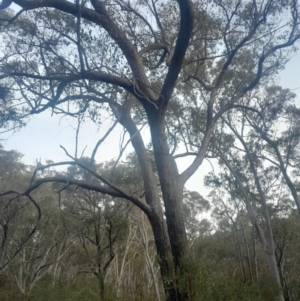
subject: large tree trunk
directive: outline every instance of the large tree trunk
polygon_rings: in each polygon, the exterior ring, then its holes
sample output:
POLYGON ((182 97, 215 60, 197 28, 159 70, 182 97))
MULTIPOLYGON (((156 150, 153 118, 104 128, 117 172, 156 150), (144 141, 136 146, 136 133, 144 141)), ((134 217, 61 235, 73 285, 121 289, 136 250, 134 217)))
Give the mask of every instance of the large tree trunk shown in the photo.
POLYGON ((178 189, 178 173, 175 164, 171 161, 166 140, 162 142, 161 132, 165 138, 163 125, 156 128, 161 130, 158 134, 155 134, 154 151, 156 163, 159 167, 158 172, 162 189, 165 208, 166 221, 165 221, 154 173, 152 168, 152 164, 140 134, 130 115, 130 111, 133 99, 129 97, 122 109, 117 112, 119 122, 126 128, 130 135, 132 145, 136 152, 141 169, 144 185, 146 202, 150 205, 152 209, 151 213, 146 213, 152 229, 158 254, 161 273, 164 287, 168 300, 173 301, 179 301, 188 300, 183 295, 177 284, 178 275, 176 271, 180 271, 180 258, 185 253, 186 241, 186 236, 182 212, 182 189, 178 189), (162 145, 162 148, 157 145, 162 145))
POLYGON ((165 131, 165 121, 164 113, 154 110, 150 113, 148 112, 149 121, 156 165, 160 182, 165 210, 168 234, 172 252, 172 256, 175 269, 175 281, 173 285, 176 286, 176 296, 172 296, 172 301, 181 301, 189 299, 189 289, 190 284, 181 281, 184 277, 181 275, 188 273, 187 266, 184 261, 188 260, 187 247, 187 239, 183 215, 183 185, 180 183, 178 170, 174 160, 170 154, 165 131))
POLYGON ((186 254, 187 244, 187 239, 183 216, 183 188, 180 183, 178 170, 174 160, 170 154, 165 131, 165 125, 164 114, 155 111, 156 114, 149 114, 149 120, 155 160, 160 182, 162 192, 169 237, 174 261, 175 265, 177 266, 182 256, 186 254))

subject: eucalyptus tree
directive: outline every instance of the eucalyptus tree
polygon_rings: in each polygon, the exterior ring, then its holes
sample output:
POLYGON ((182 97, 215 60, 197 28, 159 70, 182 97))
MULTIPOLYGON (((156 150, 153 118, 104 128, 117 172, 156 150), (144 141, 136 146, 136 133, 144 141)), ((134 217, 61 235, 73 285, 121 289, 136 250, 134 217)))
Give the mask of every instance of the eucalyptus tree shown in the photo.
POLYGON ((299 110, 293 102, 296 95, 285 89, 275 86, 270 86, 262 93, 256 95, 254 108, 260 113, 258 114, 248 112, 245 116, 249 125, 253 130, 252 135, 261 138, 261 152, 260 156, 275 168, 279 169, 292 196, 300 215, 300 203, 297 186, 299 182, 299 145, 300 139, 299 116, 300 118, 299 110))
MULTIPOLYGON (((27 299, 33 289, 41 279, 47 275, 53 275, 53 281, 55 281, 55 271, 58 265, 62 264, 63 259, 69 252, 72 242, 68 236, 62 223, 59 222, 59 211, 55 203, 53 198, 48 196, 43 201, 44 205, 39 202, 39 204, 43 213, 41 220, 32 239, 27 242, 22 248, 18 254, 8 266, 7 271, 9 275, 13 276, 20 291, 24 299, 27 299)), ((30 214, 27 212, 23 219, 26 221, 26 217, 30 214)))
MULTIPOLYGON (((61 223, 68 229, 68 232, 77 248, 77 255, 74 259, 74 264, 77 268, 77 273, 85 273, 94 275, 97 279, 101 300, 105 300, 105 280, 107 272, 112 262, 115 258, 117 245, 122 245, 121 241, 125 240, 127 235, 128 221, 128 216, 132 206, 123 200, 118 200, 101 193, 84 189, 80 187, 71 187, 60 185, 56 187, 59 193, 62 221, 61 223)), ((75 167, 70 167, 66 173, 76 179, 88 178, 92 182, 91 175, 75 167)), ((99 165, 93 164, 93 170, 102 170, 102 173, 108 173, 109 165, 99 165)), ((115 181, 119 182, 121 177, 118 166, 115 172, 115 181)), ((85 158, 81 158, 80 162, 89 161, 85 158)))
MULTIPOLYGON (((269 200, 274 196, 269 192, 275 188, 269 186, 274 185, 274 179, 269 181, 267 178, 271 176, 266 170, 262 171, 257 165, 257 158, 255 153, 249 151, 249 148, 240 135, 239 137, 243 142, 247 155, 243 158, 239 158, 238 153, 230 154, 227 151, 226 156, 220 149, 218 150, 220 158, 228 171, 221 173, 221 178, 217 177, 213 180, 225 186, 234 186, 234 193, 231 197, 232 201, 239 199, 244 201, 248 216, 251 223, 255 229, 264 251, 265 257, 269 267, 271 275, 280 291, 276 295, 276 300, 284 300, 284 296, 280 289, 283 285, 280 275, 280 272, 276 255, 276 249, 270 215, 269 200), (265 172, 267 176, 262 175, 265 172)), ((230 214, 226 205, 225 212, 235 227, 235 216, 239 214, 234 212, 230 214)), ((248 265, 250 272, 251 270, 250 263, 248 255, 248 265)), ((240 247, 238 244, 239 257, 241 256, 240 247)), ((243 265, 243 275, 245 274, 243 265)))
POLYGON ((285 287, 289 294, 290 300, 299 298, 299 293, 295 285, 295 271, 297 267, 299 261, 297 259, 298 255, 297 251, 299 239, 298 237, 299 233, 299 218, 296 210, 290 211, 290 206, 286 206, 287 212, 288 217, 284 218, 280 218, 280 213, 273 221, 273 226, 275 239, 277 250, 276 250, 281 269, 282 269, 283 282, 285 287))
MULTIPOLYGON (((272 217, 276 212, 278 205, 281 209, 289 192, 291 180, 287 181, 286 167, 289 163, 284 164, 279 151, 278 144, 267 136, 274 137, 278 127, 283 125, 280 119, 284 119, 291 110, 289 102, 293 96, 289 91, 275 86, 255 91, 243 99, 243 106, 234 113, 228 113, 222 117, 224 135, 223 139, 214 142, 212 148, 229 171, 230 176, 225 174, 222 180, 216 179, 217 183, 233 188, 234 192, 233 199, 237 197, 243 199, 251 222, 256 231, 261 242, 268 262, 271 273, 278 285, 284 287, 284 279, 276 251, 277 247, 274 238, 272 223, 272 217), (224 139, 226 131, 224 127, 231 131, 232 135, 231 139, 224 139), (260 100, 265 96, 265 101, 260 100)), ((287 162, 295 151, 295 146, 291 147, 290 139, 281 140, 280 149, 288 149, 286 158, 287 162)), ((279 300, 283 300, 283 296, 278 295, 279 300)), ((281 211, 282 217, 285 211, 281 211)), ((232 195, 231 190, 227 191, 232 195)), ((286 289, 285 294, 289 295, 286 289)), ((297 138, 292 140, 297 142, 297 138)))
POLYGON ((0 143, 0 187, 1 191, 6 191, 9 193, 0 196, 0 271, 5 269, 10 262, 21 252, 25 245, 35 233, 37 229, 38 223, 41 217, 41 213, 40 208, 33 196, 29 195, 29 197, 19 196, 18 192, 23 190, 28 186, 29 175, 25 165, 20 161, 22 156, 21 154, 15 151, 5 151, 0 143), (9 196, 12 192, 13 197, 9 196))
MULTIPOLYGON (((246 213, 246 222, 245 219, 245 207, 243 203, 236 194, 235 183, 228 178, 222 182, 222 186, 215 185, 215 181, 218 180, 210 175, 206 177, 206 184, 214 188, 210 195, 213 196, 214 211, 212 211, 212 215, 219 225, 224 224, 231 225, 233 234, 234 234, 236 242, 236 251, 241 272, 243 280, 243 282, 254 282, 253 270, 257 271, 257 266, 255 260, 252 261, 250 250, 251 243, 246 232, 249 225, 249 220, 246 213)), ((253 257, 255 258, 255 253, 253 257)))
POLYGON ((270 270, 284 290, 285 299, 289 299, 289 293, 284 275, 281 258, 283 254, 283 248, 274 239, 272 218, 279 214, 286 219, 292 211, 292 207, 288 206, 287 197, 291 193, 299 212, 299 200, 297 189, 298 174, 295 169, 298 163, 299 125, 299 113, 297 107, 291 103, 296 96, 288 90, 275 86, 268 86, 264 89, 255 91, 244 98, 244 105, 241 112, 235 115, 228 113, 226 117, 222 117, 223 122, 232 132, 240 144, 235 143, 234 147, 236 155, 228 161, 223 152, 219 153, 222 160, 233 175, 245 201, 250 220, 255 227, 268 259, 270 270), (259 222, 253 205, 258 201, 263 218, 263 223, 259 222), (250 178, 253 182, 253 189, 242 187, 250 178), (242 158, 239 163, 234 162, 235 168, 229 161, 235 162, 238 157, 237 153, 242 153, 242 158), (246 177, 247 165, 250 173, 246 177), (259 229, 263 225, 264 233, 259 229), (283 208, 289 208, 287 213, 283 208), (243 165, 244 172, 240 172, 243 165))
POLYGON ((3 0, 1 6, 1 37, 3 41, 0 70, 1 102, 1 126, 14 127, 25 124, 29 116, 51 109, 53 113, 77 116, 85 112, 96 122, 100 120, 104 110, 108 111, 113 121, 123 126, 130 136, 130 141, 136 153, 142 177, 145 201, 139 195, 128 192, 126 188, 117 186, 78 161, 76 156, 66 163, 75 164, 90 172, 100 182, 95 184, 87 181, 64 177, 48 177, 35 180, 22 195, 27 195, 45 182, 60 182, 78 186, 128 200, 145 213, 152 227, 165 289, 170 300, 187 300, 192 298, 193 285, 179 285, 179 276, 187 272, 182 259, 188 255, 187 240, 182 203, 184 185, 200 167, 205 157, 216 123, 226 111, 242 106, 241 99, 269 78, 286 63, 289 50, 294 50, 294 45, 300 37, 299 33, 298 0, 292 0, 284 2, 275 0, 261 1, 193 1, 188 0, 168 1, 136 1, 114 0, 107 2, 96 0, 87 1, 45 0, 3 0), (176 158, 192 156, 193 160, 182 172, 178 171, 176 158), (147 148, 140 131, 145 124, 150 131, 151 153, 147 148), (15 12, 8 8, 13 4, 17 5, 19 10, 15 12), (163 205, 158 191, 162 192, 163 205), (183 146, 186 152, 181 152, 183 146))

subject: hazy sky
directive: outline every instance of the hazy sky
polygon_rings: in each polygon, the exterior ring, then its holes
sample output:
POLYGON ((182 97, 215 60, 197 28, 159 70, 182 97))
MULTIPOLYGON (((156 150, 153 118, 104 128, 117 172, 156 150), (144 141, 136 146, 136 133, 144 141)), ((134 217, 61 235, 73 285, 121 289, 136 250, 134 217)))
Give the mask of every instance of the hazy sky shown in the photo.
MULTIPOLYGON (((37 158, 43 163, 49 159, 56 161, 67 159, 63 151, 58 145, 62 145, 67 148, 70 153, 74 154, 76 126, 76 119, 69 117, 61 118, 57 116, 51 117, 51 112, 47 112, 33 117, 27 126, 11 136, 1 134, 0 139, 8 139, 0 141, 7 150, 14 149, 24 154, 23 160, 27 164, 34 164, 37 158)), ((296 103, 300 106, 300 52, 294 56, 286 66, 285 70, 281 71, 279 75, 281 85, 286 88, 295 89, 294 91, 297 95, 297 99, 296 103)), ((80 133, 79 144, 79 154, 86 148, 85 154, 90 155, 96 143, 104 134, 111 124, 106 123, 102 124, 98 130, 92 122, 86 122, 82 128, 80 133)), ((115 129, 114 134, 103 145, 99 150, 97 157, 97 161, 103 161, 116 158, 119 152, 119 135, 122 129, 119 127, 115 129)), ((211 169, 210 163, 205 162, 198 173, 192 177, 186 186, 190 189, 197 189, 202 183, 203 175, 211 169)), ((187 165, 187 161, 181 160, 179 168, 182 169, 187 165)), ((147 135, 146 131, 142 132, 147 135)))

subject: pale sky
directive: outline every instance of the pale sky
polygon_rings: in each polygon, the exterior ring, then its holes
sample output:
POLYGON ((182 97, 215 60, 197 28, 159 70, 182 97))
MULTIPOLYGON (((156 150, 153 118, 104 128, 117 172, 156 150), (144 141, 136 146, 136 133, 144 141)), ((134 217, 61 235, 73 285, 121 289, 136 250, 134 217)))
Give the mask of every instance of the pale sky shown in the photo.
MULTIPOLYGON (((2 134, 0 137, 2 143, 7 150, 13 149, 19 151, 24 155, 23 162, 27 164, 34 164, 38 158, 43 163, 49 159, 56 162, 68 159, 59 145, 63 145, 72 154, 74 154, 75 144, 75 135, 76 119, 69 117, 62 118, 55 116, 51 117, 51 111, 39 115, 33 116, 27 126, 11 136, 2 134)), ((286 88, 297 89, 292 91, 297 94, 296 104, 300 106, 300 52, 294 55, 290 62, 286 66, 285 70, 281 71, 279 75, 281 85, 286 88)), ((103 124, 98 131, 95 125, 91 122, 86 122, 80 133, 79 146, 79 155, 87 145, 85 154, 90 155, 97 141, 104 135, 110 124, 103 124)), ((119 153, 119 135, 121 132, 121 126, 114 130, 115 134, 108 138, 98 152, 96 160, 100 162, 116 158, 119 153)), ((204 162, 199 171, 191 178, 187 184, 187 189, 198 190, 203 188, 203 176, 212 169, 208 162, 204 162)), ((180 170, 184 169, 189 161, 181 160, 179 167, 180 170)), ((149 136, 144 130, 144 135, 149 136)))

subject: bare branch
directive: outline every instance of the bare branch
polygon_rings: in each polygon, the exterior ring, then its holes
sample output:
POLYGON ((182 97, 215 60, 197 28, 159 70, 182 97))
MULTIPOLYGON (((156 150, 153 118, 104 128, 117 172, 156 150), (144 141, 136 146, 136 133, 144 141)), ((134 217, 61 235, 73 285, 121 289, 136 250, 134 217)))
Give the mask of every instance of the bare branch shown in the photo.
POLYGON ((105 134, 96 144, 92 153, 91 158, 91 162, 94 162, 95 157, 98 149, 99 147, 102 143, 108 136, 111 133, 118 123, 118 120, 116 120, 113 124, 108 130, 105 134))
MULTIPOLYGON (((19 242, 16 248, 16 249, 12 255, 8 257, 8 259, 0 266, 0 270, 4 269, 21 251, 24 246, 32 236, 35 232, 37 228, 39 223, 42 216, 40 207, 39 206, 33 197, 28 193, 26 195, 35 207, 37 210, 38 216, 37 214, 37 219, 36 223, 31 230, 25 237, 24 239, 19 242)), ((3 196, 11 194, 17 194, 17 196, 13 197, 14 198, 10 200, 14 200, 24 195, 19 193, 15 191, 7 191, 9 192, 1 193, 0 196, 3 196)))
MULTIPOLYGON (((146 214, 151 214, 151 208, 145 203, 140 199, 123 190, 114 187, 114 188, 108 187, 110 186, 99 185, 81 180, 69 179, 71 178, 60 176, 50 177, 38 179, 33 182, 21 195, 29 195, 33 191, 40 187, 42 185, 48 183, 65 183, 69 185, 74 185, 85 189, 94 191, 98 192, 112 196, 126 199, 131 202, 142 210, 146 214)), ((87 169, 89 172, 89 168, 84 168, 87 169)), ((79 165, 78 163, 75 164, 79 165)))
POLYGON ((173 156, 174 159, 180 158, 188 156, 196 156, 199 154, 196 152, 185 152, 187 153, 178 154, 173 156))

